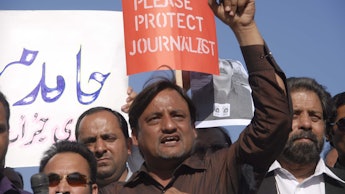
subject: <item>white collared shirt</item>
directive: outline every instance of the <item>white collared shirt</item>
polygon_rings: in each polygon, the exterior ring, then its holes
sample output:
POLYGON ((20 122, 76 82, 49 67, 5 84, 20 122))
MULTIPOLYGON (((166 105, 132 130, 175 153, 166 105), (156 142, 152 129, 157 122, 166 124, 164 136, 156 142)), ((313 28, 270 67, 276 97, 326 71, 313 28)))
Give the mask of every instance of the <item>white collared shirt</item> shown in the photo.
POLYGON ((274 171, 274 174, 276 182, 277 193, 280 194, 325 194, 325 186, 323 174, 327 174, 330 177, 341 182, 345 183, 343 180, 338 177, 327 167, 322 159, 320 159, 316 167, 314 174, 304 180, 300 184, 298 181, 290 172, 283 168, 281 166, 277 160, 270 167, 269 171, 274 171))
POLYGON ((125 181, 126 183, 132 175, 133 173, 128 164, 129 163, 126 163, 127 169, 128 173, 127 171, 127 175, 125 181))

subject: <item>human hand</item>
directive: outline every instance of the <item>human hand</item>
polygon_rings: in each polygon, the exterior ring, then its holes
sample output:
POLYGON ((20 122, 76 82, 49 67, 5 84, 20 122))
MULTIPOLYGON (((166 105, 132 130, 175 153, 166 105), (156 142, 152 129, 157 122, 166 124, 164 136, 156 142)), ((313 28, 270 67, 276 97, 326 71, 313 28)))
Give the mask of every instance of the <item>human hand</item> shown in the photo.
POLYGON ((137 94, 133 89, 132 87, 128 87, 127 92, 128 97, 126 99, 126 104, 124 104, 121 108, 121 109, 124 113, 128 113, 129 111, 130 106, 137 95, 137 94))
POLYGON ((263 39, 258 29, 254 20, 255 10, 255 0, 219 0, 219 4, 217 0, 208 0, 209 5, 211 9, 217 17, 231 28, 235 35, 238 41, 241 46, 254 45, 263 45, 264 43, 263 39))
POLYGON ((253 0, 220 0, 219 4, 216 0, 208 0, 209 5, 212 10, 217 17, 226 24, 230 26, 231 28, 235 28, 249 25, 254 21, 255 9, 255 1, 253 0))

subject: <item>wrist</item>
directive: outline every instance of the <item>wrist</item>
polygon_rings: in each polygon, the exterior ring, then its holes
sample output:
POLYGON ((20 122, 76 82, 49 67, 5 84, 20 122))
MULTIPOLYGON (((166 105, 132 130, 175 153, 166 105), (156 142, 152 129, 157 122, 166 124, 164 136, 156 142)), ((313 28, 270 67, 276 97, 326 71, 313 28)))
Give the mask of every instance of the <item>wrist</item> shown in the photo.
POLYGON ((240 46, 259 45, 264 45, 264 41, 257 27, 255 22, 252 22, 251 24, 244 26, 234 27, 233 30, 236 37, 240 46))

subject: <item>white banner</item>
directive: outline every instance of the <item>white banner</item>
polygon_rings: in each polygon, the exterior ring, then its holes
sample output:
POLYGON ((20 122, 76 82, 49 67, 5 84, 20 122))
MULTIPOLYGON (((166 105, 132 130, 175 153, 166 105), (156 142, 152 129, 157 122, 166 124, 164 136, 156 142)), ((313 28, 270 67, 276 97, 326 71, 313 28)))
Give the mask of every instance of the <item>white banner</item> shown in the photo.
POLYGON ((11 105, 10 132, 10 144, 6 159, 6 166, 17 167, 38 166, 43 153, 53 142, 66 139, 75 141, 74 130, 76 120, 83 111, 95 106, 106 106, 119 111, 121 107, 125 102, 128 80, 126 73, 122 12, 108 11, 0 11, 0 89, 6 96, 11 105))

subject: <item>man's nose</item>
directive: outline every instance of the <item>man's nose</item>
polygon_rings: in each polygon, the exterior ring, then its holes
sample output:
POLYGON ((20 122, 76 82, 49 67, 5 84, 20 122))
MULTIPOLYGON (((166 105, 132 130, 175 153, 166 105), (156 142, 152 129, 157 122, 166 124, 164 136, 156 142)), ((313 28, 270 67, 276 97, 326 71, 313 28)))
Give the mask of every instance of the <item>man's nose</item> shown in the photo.
POLYGON ((167 133, 171 133, 175 131, 176 131, 176 123, 171 116, 164 116, 162 120, 162 131, 167 133))
POLYGON ((70 193, 70 186, 64 177, 63 179, 61 179, 59 184, 57 185, 55 193, 62 193, 60 194, 70 193))
POLYGON ((299 125, 299 129, 310 130, 312 125, 312 121, 309 115, 307 114, 301 114, 298 119, 299 125))
POLYGON ((96 156, 100 156, 104 154, 106 151, 106 146, 103 140, 99 139, 97 141, 96 139, 95 146, 95 152, 96 156))

